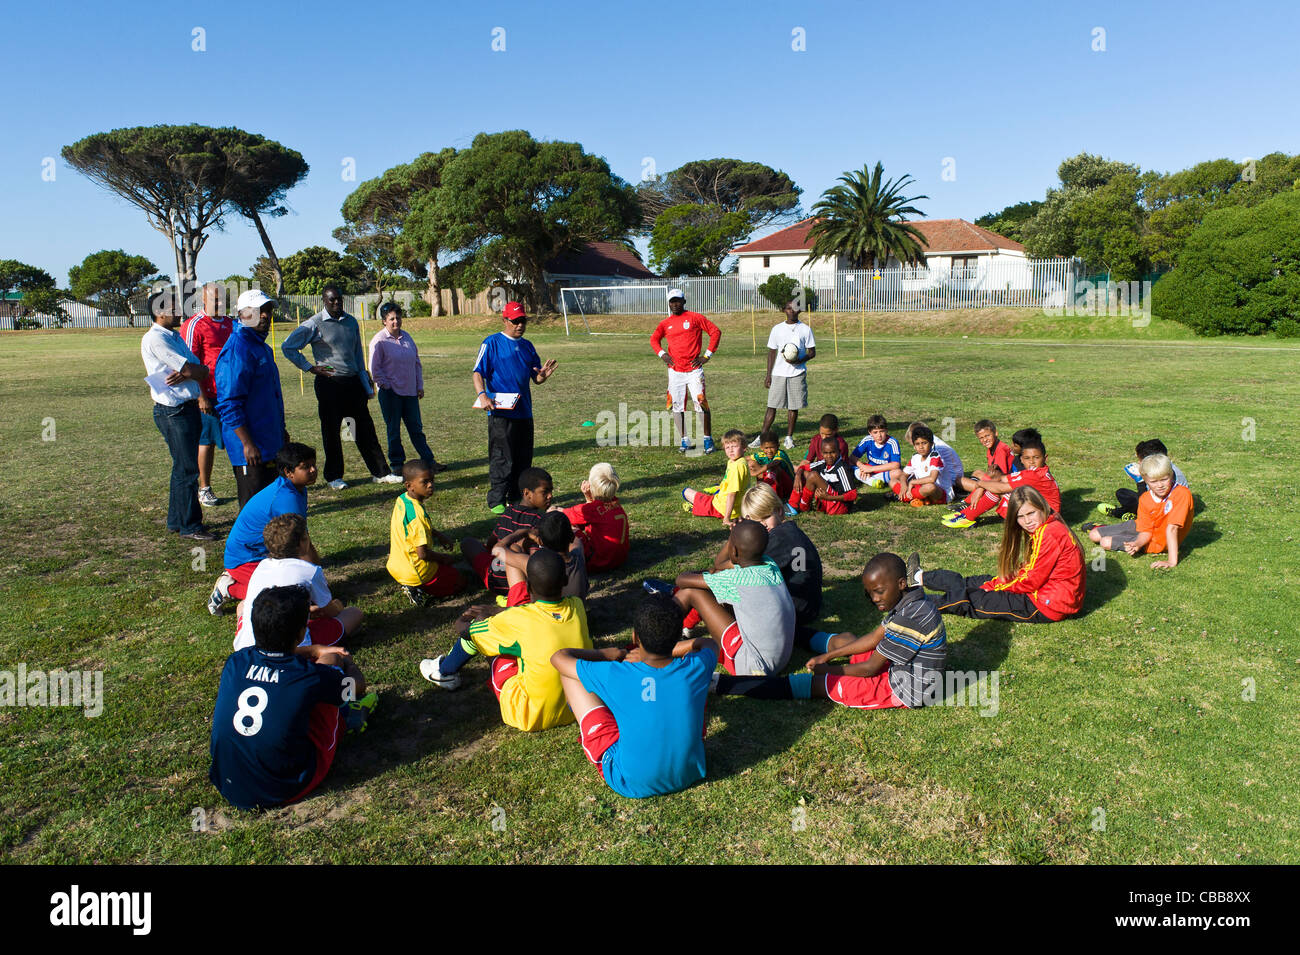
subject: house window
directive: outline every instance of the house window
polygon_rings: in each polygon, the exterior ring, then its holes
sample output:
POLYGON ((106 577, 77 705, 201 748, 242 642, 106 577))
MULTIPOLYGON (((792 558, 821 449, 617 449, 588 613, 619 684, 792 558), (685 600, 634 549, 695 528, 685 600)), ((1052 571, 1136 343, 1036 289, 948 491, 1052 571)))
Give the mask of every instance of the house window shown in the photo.
POLYGON ((762 261, 762 267, 765 269, 770 267, 770 256, 764 255, 762 261))
POLYGON ((971 256, 954 256, 951 261, 951 267, 953 271, 970 268, 973 269, 977 266, 978 257, 973 255, 971 256))

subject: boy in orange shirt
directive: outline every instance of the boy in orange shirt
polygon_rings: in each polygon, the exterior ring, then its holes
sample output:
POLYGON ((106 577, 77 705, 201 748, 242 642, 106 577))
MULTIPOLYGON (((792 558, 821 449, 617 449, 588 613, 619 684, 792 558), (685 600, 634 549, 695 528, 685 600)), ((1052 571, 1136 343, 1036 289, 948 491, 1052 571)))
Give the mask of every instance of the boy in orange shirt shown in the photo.
POLYGON ((1144 552, 1154 554, 1169 552, 1167 558, 1151 563, 1152 569, 1168 569, 1176 566, 1180 558, 1180 547, 1192 524, 1194 507, 1191 493, 1186 486, 1177 485, 1172 463, 1165 454, 1152 454, 1141 460, 1140 469, 1148 489, 1139 500, 1137 519, 1113 525, 1090 524, 1085 526, 1091 540, 1107 550, 1123 549, 1132 557, 1144 552))

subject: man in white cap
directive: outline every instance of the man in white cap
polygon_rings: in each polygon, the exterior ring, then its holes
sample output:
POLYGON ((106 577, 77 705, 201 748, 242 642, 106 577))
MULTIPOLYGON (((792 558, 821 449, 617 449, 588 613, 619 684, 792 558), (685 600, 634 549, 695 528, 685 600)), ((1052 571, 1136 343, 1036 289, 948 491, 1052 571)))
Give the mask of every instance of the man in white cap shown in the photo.
POLYGON ((221 419, 223 438, 234 472, 240 507, 276 479, 275 456, 288 439, 279 372, 272 349, 265 342, 276 303, 257 288, 241 293, 237 301, 238 320, 216 362, 215 377, 218 413, 221 419))
POLYGON ((667 292, 670 315, 658 324, 650 339, 652 348, 668 367, 669 382, 666 405, 673 411, 682 454, 695 447, 685 430, 686 400, 688 393, 700 418, 700 430, 703 435, 703 454, 712 453, 715 449, 711 433, 711 412, 707 401, 703 368, 720 346, 721 331, 702 314, 685 310, 685 293, 677 287, 667 292), (709 338, 708 348, 701 350, 702 338, 706 332, 709 338))

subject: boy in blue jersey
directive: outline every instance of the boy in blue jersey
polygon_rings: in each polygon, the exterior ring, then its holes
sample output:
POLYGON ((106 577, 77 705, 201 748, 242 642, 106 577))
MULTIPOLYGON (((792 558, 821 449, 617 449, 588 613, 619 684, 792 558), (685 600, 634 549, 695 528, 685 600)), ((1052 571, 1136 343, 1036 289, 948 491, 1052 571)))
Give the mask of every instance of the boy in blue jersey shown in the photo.
POLYGON ((901 450, 897 439, 889 435, 887 419, 882 414, 872 414, 867 421, 867 436, 852 450, 850 458, 858 481, 870 487, 883 489, 889 494, 889 473, 896 466, 901 467, 901 450))
POLYGON ((718 644, 711 638, 680 640, 682 611, 675 601, 661 593, 644 598, 634 616, 633 649, 560 649, 551 658, 551 665, 560 675, 566 698, 578 721, 583 751, 612 789, 629 799, 677 792, 704 778, 706 769, 703 742, 706 699, 719 654, 718 644))
POLYGON ((504 308, 502 331, 484 340, 479 350, 472 373, 475 396, 474 407, 486 409, 489 417, 489 478, 488 507, 495 514, 503 513, 507 505, 519 499, 518 479, 532 463, 534 437, 530 382, 543 384, 557 367, 557 360, 541 361, 532 343, 523 337, 528 319, 520 302, 508 302, 504 308))
POLYGON ((310 599, 304 587, 270 587, 257 596, 251 609, 256 645, 230 654, 222 672, 212 720, 209 779, 229 802, 242 809, 264 808, 298 802, 319 785, 331 767, 341 731, 364 731, 365 721, 377 702, 376 694, 365 695, 365 679, 345 651, 319 646, 298 647, 307 629, 310 599))
MULTIPOLYGON (((289 441, 276 453, 275 464, 279 475, 274 482, 256 493, 240 511, 228 536, 223 559, 223 571, 217 580, 208 602, 208 611, 214 615, 225 613, 246 596, 248 583, 257 564, 268 555, 263 535, 267 523, 276 516, 292 513, 307 518, 306 488, 317 481, 316 452, 312 447, 289 441)), ((320 564, 319 556, 313 548, 310 562, 320 564)))

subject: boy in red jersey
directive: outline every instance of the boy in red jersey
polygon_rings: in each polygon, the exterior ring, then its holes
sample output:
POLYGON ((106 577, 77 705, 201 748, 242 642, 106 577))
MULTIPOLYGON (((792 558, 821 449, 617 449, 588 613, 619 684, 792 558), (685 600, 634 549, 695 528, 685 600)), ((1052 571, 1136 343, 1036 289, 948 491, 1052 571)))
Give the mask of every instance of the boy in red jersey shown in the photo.
POLYGON ((208 371, 208 377, 200 381, 199 408, 202 420, 197 460, 199 471, 199 502, 206 507, 216 506, 219 502, 211 488, 211 476, 216 449, 224 450, 220 419, 216 412, 215 368, 217 357, 233 329, 230 317, 219 315, 221 286, 215 283, 208 283, 203 288, 203 310, 196 313, 182 325, 181 332, 186 344, 208 371))
POLYGON ((588 571, 595 572, 617 568, 626 561, 630 546, 627 515, 618 500, 620 479, 611 464, 599 463, 591 468, 588 479, 582 482, 580 487, 585 499, 584 503, 565 508, 563 512, 569 519, 577 535, 582 540, 588 571))
POLYGON ((721 331, 702 314, 685 310, 685 296, 681 289, 669 289, 668 296, 670 315, 659 323, 650 339, 651 346, 668 367, 669 381, 667 404, 672 412, 680 441, 680 450, 683 454, 695 446, 685 433, 685 404, 688 392, 694 403, 703 435, 703 453, 708 454, 715 450, 711 432, 711 411, 706 398, 703 368, 720 346, 721 331), (710 345, 701 353, 702 337, 707 332, 710 345))
POLYGON ((1036 489, 1045 499, 1055 513, 1059 513, 1061 497, 1059 486, 1048 469, 1046 452, 1043 443, 1038 440, 1027 439, 1021 446, 1021 470, 997 478, 975 480, 976 490, 982 491, 982 495, 974 505, 969 505, 942 523, 947 527, 962 528, 973 526, 977 517, 996 507, 998 515, 1005 519, 1007 512, 1009 494, 1017 488, 1028 487, 1036 489))
POLYGON ((975 520, 962 514, 968 508, 974 508, 984 492, 978 485, 979 480, 995 480, 1006 477, 1015 471, 1013 450, 999 439, 995 425, 990 419, 981 419, 974 427, 977 439, 986 451, 987 470, 975 470, 970 477, 961 476, 957 483, 963 491, 968 493, 962 504, 943 522, 945 526, 961 528, 973 526, 975 520))
POLYGON ((1035 487, 1019 487, 1008 495, 1008 515, 998 556, 998 577, 986 575, 966 577, 949 570, 921 570, 919 554, 913 553, 908 560, 908 580, 929 589, 944 592, 936 601, 941 612, 972 617, 1035 623, 1055 622, 1080 612, 1086 589, 1082 546, 1035 487), (1026 552, 1022 560, 1022 544, 1026 552))

